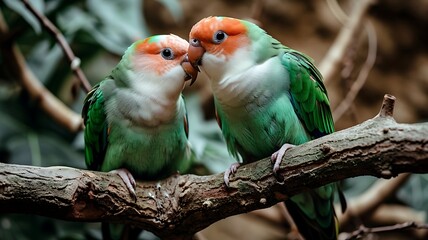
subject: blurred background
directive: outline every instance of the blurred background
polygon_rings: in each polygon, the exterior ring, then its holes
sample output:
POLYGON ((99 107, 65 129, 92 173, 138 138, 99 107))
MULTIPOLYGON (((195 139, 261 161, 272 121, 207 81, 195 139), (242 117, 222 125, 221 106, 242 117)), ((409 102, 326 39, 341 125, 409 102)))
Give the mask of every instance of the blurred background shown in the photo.
MULTIPOLYGON (((300 51, 313 58, 317 66, 328 63, 323 61, 352 14, 362 4, 368 1, 334 0, 221 0, 211 1, 189 0, 96 0, 78 1, 56 0, 30 0, 32 5, 54 23, 63 34, 77 57, 81 60, 81 67, 92 86, 102 80, 118 62, 125 49, 134 41, 155 34, 173 33, 186 39, 193 24, 207 16, 220 15, 246 19, 255 22, 284 44, 300 51)), ((46 166, 58 165, 85 168, 83 150, 84 143, 81 129, 64 125, 52 117, 52 109, 42 108, 31 90, 40 83, 65 105, 66 110, 71 109, 70 118, 78 119, 86 92, 82 90, 57 42, 25 7, 20 0, 0 0, 0 161, 6 163, 46 166), (27 83, 22 78, 21 71, 33 73, 38 83, 27 83), (21 55, 27 64, 11 61, 13 54, 21 55)), ((388 93, 397 97, 394 118, 401 123, 425 122, 428 118, 428 9, 428 1, 379 0, 368 6, 361 23, 337 69, 326 81, 337 131, 360 123, 375 116, 379 111, 384 94, 388 93)), ((370 201, 374 187, 391 188, 387 181, 378 182, 374 177, 359 177, 346 180, 342 184, 350 205, 355 207, 339 231, 352 232, 362 224, 372 227, 411 221, 425 223, 428 210, 428 175, 405 175, 371 212, 358 213, 358 204, 365 205, 361 200, 370 201)), ((190 140, 202 160, 201 165, 208 172, 215 173, 224 171, 233 161, 228 154, 219 130, 214 119, 212 98, 207 80, 200 74, 199 80, 191 87, 187 87, 184 92, 188 105, 190 128, 190 140)), ((73 223, 43 217, 11 214, 0 214, 0 239, 100 239, 99 223, 73 223)), ((201 232, 205 239, 289 239, 287 224, 277 213, 276 206, 268 209, 231 217, 214 224, 201 232)), ((428 239, 427 230, 405 230, 393 232, 369 235, 367 239, 428 239)), ((157 239, 146 232, 140 239, 157 239)))

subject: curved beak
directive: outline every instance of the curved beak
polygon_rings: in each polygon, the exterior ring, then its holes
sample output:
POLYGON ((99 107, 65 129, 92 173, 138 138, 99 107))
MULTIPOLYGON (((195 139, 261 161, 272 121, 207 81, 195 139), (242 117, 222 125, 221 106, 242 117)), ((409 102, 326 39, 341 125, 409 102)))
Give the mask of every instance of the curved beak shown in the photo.
POLYGON ((198 74, 198 70, 195 68, 193 66, 189 61, 188 55, 187 54, 181 63, 181 65, 184 70, 186 74, 185 81, 191 80, 190 86, 195 82, 198 74))
POLYGON ((201 60, 203 55, 205 52, 205 50, 201 45, 199 40, 194 38, 190 40, 189 45, 188 52, 188 56, 189 60, 193 67, 198 69, 199 71, 199 67, 198 66, 202 64, 201 60))

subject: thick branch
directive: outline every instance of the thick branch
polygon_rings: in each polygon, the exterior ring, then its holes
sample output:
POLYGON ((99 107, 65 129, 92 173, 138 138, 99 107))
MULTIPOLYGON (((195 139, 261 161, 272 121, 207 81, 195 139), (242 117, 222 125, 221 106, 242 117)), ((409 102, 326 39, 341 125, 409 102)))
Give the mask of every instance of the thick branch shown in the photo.
MULTIPOLYGON (((428 173, 428 123, 418 124, 397 124, 391 116, 392 111, 386 111, 386 115, 380 114, 374 118, 356 126, 304 144, 287 151, 279 172, 285 180, 280 184, 272 174, 270 159, 263 159, 257 162, 239 167, 238 171, 231 179, 231 186, 228 190, 223 183, 223 175, 198 176, 192 175, 174 176, 158 182, 139 182, 137 188, 137 202, 133 202, 119 177, 108 173, 94 172, 64 167, 50 167, 46 168, 0 164, 0 213, 15 212, 44 215, 51 217, 76 221, 104 221, 130 223, 148 230, 162 237, 185 237, 202 229, 214 222, 229 216, 271 206, 276 203, 307 189, 317 187, 346 178, 364 175, 371 175, 383 178, 390 178, 404 172, 428 173)), ((394 103, 393 99, 387 95, 383 109, 392 109, 389 105, 394 103)))

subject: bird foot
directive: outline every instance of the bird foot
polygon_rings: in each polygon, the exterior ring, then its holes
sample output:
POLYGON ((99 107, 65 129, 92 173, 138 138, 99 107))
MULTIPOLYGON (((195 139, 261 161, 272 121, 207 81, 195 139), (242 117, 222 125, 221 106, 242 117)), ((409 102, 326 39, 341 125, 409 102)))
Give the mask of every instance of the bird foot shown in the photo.
POLYGON ((296 146, 291 144, 285 143, 287 144, 282 145, 282 146, 278 151, 274 152, 271 156, 271 160, 274 165, 273 168, 273 172, 276 178, 278 178, 279 177, 278 172, 280 168, 280 165, 282 161, 284 155, 287 150, 296 146))
POLYGON ((109 172, 118 174, 125 184, 131 195, 131 196, 135 202, 137 198, 135 190, 136 184, 136 182, 134 178, 130 172, 126 169, 125 168, 122 168, 111 171, 109 172))
POLYGON ((225 183, 228 188, 229 186, 229 179, 230 175, 234 175, 232 174, 236 173, 237 169, 240 165, 239 163, 233 163, 233 165, 232 163, 226 171, 225 170, 224 177, 224 183, 225 183))

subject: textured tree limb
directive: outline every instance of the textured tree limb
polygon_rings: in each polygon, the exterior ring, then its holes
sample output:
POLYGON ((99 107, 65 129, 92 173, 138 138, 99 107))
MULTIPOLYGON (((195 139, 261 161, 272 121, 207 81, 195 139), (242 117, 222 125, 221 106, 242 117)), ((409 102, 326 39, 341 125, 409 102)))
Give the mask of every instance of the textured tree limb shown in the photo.
POLYGON ((92 87, 83 72, 80 67, 80 59, 75 56, 74 53, 63 35, 51 21, 38 11, 30 4, 28 0, 21 0, 25 6, 36 18, 40 23, 57 41, 67 58, 70 64, 71 69, 80 82, 82 87, 86 92, 90 91, 92 87))
MULTIPOLYGON (((14 42, 7 41, 9 42, 2 42, 1 49, 1 53, 5 64, 12 75, 18 80, 19 80, 23 87, 28 93, 33 101, 35 101, 40 107, 45 112, 57 122, 72 132, 76 132, 82 129, 83 125, 81 116, 73 111, 62 102, 43 86, 27 65, 21 52, 14 42)), ((0 38, 8 35, 9 30, 7 25, 3 18, 3 16, 0 11, 0 38)))
POLYGON ((16 213, 37 214, 62 219, 77 221, 103 221, 129 223, 148 230, 163 238, 188 239, 191 235, 217 221, 226 217, 271 206, 309 188, 314 188, 346 178, 364 175, 370 175, 382 178, 390 178, 404 172, 428 173, 428 123, 416 124, 397 124, 392 117, 394 97, 386 95, 380 112, 376 117, 354 127, 326 136, 296 147, 286 152, 279 174, 284 178, 283 182, 278 182, 272 174, 272 164, 268 158, 240 167, 231 180, 229 190, 223 184, 223 174, 204 176, 187 175, 175 176, 156 182, 139 182, 137 186, 138 200, 134 202, 119 177, 108 173, 95 172, 64 167, 40 167, 0 164, 0 213, 16 213))

